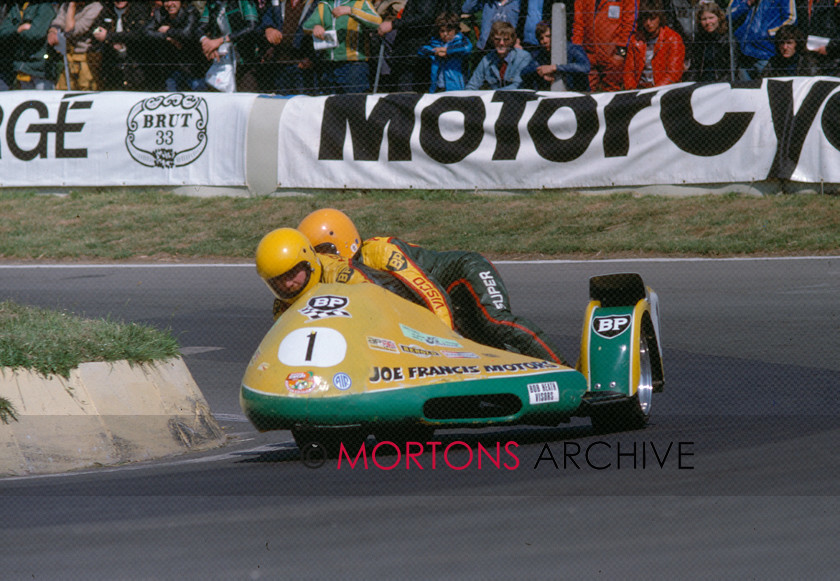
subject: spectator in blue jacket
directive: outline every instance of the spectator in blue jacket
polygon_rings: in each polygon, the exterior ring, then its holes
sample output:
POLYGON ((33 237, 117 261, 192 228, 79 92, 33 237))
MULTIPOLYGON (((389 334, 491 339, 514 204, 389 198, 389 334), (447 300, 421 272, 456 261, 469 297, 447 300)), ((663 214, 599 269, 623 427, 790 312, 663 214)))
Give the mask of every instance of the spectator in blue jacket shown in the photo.
POLYGON ((582 46, 567 41, 566 50, 566 64, 553 64, 551 58, 552 31, 549 24, 545 22, 539 22, 534 29, 541 48, 532 54, 534 60, 529 68, 522 74, 527 88, 544 91, 551 90, 552 85, 559 74, 567 91, 589 92, 590 88, 588 75, 591 67, 588 57, 582 46))
POLYGON ((481 24, 479 36, 476 45, 479 50, 492 50, 492 45, 487 47, 488 39, 492 38, 491 28, 493 24, 500 21, 509 23, 515 27, 518 23, 521 6, 521 0, 464 0, 461 10, 462 14, 472 14, 481 11, 481 24))
POLYGON ((518 39, 513 25, 504 21, 498 21, 492 24, 489 37, 496 49, 483 57, 467 84, 466 89, 471 90, 487 89, 494 90, 510 90, 523 88, 523 81, 522 74, 532 66, 533 59, 529 53, 523 49, 515 47, 518 39))
POLYGON ((434 38, 420 49, 419 54, 428 57, 432 60, 430 93, 446 91, 463 90, 465 86, 463 67, 464 58, 472 52, 472 44, 460 31, 460 16, 451 12, 445 12, 436 17, 435 24, 438 29, 439 38, 434 38))
POLYGON ((739 76, 741 80, 760 79, 762 71, 776 52, 774 37, 780 26, 796 24, 796 7, 795 0, 734 0, 729 8, 732 19, 738 52, 737 57, 739 76))

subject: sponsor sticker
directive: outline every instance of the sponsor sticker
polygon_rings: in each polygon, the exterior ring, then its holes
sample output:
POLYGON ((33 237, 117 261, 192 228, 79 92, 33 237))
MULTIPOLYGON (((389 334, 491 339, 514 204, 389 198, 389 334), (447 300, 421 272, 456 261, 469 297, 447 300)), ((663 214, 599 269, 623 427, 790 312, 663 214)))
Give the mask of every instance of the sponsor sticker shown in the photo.
POLYGON ((337 372, 333 377, 333 385, 339 390, 344 391, 349 389, 352 385, 352 381, 350 377, 347 373, 341 372, 337 372))
POLYGON ((613 338, 621 334, 630 327, 632 319, 631 315, 612 315, 608 316, 595 317, 593 320, 593 331, 600 336, 608 339, 613 338))
POLYGON ((419 346, 415 345, 408 345, 400 344, 400 348, 403 353, 409 354, 421 357, 427 358, 431 356, 439 356, 439 353, 435 351, 425 349, 419 346))
POLYGON ((501 291, 498 290, 496 282, 492 272, 488 271, 478 273, 487 289, 487 292, 490 297, 495 308, 501 310, 505 310, 504 296, 501 291))
POLYGON ((429 335, 416 330, 400 323, 400 327, 405 337, 415 340, 430 346, 458 348, 463 346, 455 340, 429 335))
POLYGON ((478 354, 470 352, 451 351, 440 349, 440 354, 448 358, 479 358, 478 354))
POLYGON ((295 372, 291 373, 286 377, 285 384, 286 388, 291 392, 301 394, 309 393, 318 387, 320 383, 320 379, 311 371, 307 371, 305 372, 295 372))
POLYGON ((311 320, 318 320, 331 317, 351 317, 350 313, 343 309, 350 303, 347 297, 332 295, 321 295, 310 298, 304 308, 298 311, 311 320))
POLYGON ((391 340, 376 337, 366 336, 368 347, 372 349, 396 353, 399 353, 399 349, 396 342, 391 340))
POLYGON ((125 141, 127 151, 135 161, 147 167, 170 168, 186 166, 192 163, 201 156, 208 142, 208 104, 204 98, 190 94, 175 93, 147 98, 135 104, 129 112, 126 121, 128 130, 125 141))
POLYGON ((534 405, 556 402, 559 402, 559 387, 557 383, 553 381, 551 382, 542 382, 527 385, 529 396, 529 404, 534 405))
POLYGON ((387 269, 393 271, 399 271, 403 270, 407 267, 407 263, 406 258, 402 253, 397 251, 393 251, 387 261, 387 269))

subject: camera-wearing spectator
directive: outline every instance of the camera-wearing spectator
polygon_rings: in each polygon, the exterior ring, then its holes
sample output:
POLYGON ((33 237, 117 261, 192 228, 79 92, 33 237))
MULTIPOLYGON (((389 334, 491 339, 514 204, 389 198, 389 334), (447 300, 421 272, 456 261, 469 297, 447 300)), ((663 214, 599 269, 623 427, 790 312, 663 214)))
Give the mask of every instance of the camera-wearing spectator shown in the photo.
POLYGON ((155 9, 144 31, 148 39, 147 45, 155 59, 149 61, 146 68, 148 83, 151 90, 172 92, 181 91, 199 91, 207 89, 204 80, 205 61, 196 37, 199 17, 197 10, 189 3, 178 0, 166 0, 161 7, 155 9))
POLYGON ((487 89, 494 90, 510 90, 523 88, 523 80, 522 75, 532 64, 532 56, 522 48, 515 48, 518 40, 514 25, 504 21, 498 21, 492 24, 490 32, 490 38, 495 49, 483 57, 467 84, 466 89, 471 90, 487 89))
POLYGON ((60 5, 57 15, 51 24, 47 36, 47 43, 53 47, 61 46, 59 34, 63 34, 66 40, 66 58, 69 69, 62 72, 56 84, 58 90, 71 90, 90 91, 99 89, 99 82, 93 72, 98 69, 97 56, 90 51, 94 41, 92 34, 95 21, 104 6, 99 2, 65 2, 60 5))
POLYGON ((144 31, 148 17, 147 2, 122 0, 105 3, 93 26, 93 37, 97 42, 93 45, 92 50, 99 53, 101 58, 100 68, 98 72, 94 71, 94 76, 100 80, 100 90, 145 90, 144 73, 141 64, 143 56, 148 53, 148 48, 144 43, 145 38, 144 31))
POLYGON ((582 46, 586 52, 591 65, 590 78, 590 87, 593 92, 622 90, 625 61, 629 43, 634 29, 638 0, 576 0, 574 6, 574 18, 572 42, 582 46))
POLYGON ((641 0, 637 28, 628 47, 625 65, 624 83, 625 89, 647 88, 680 82, 684 71, 685 51, 682 39, 676 31, 663 24, 664 16, 662 0, 641 0))

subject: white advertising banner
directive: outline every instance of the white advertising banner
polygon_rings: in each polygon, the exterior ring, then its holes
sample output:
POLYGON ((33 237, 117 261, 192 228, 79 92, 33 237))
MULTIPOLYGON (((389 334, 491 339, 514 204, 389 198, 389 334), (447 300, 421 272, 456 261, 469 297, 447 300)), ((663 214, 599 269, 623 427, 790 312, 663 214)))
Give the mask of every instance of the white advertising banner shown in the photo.
POLYGON ((279 119, 278 179, 281 187, 318 188, 416 188, 445 189, 614 187, 657 184, 696 184, 753 182, 771 179, 840 183, 840 79, 825 77, 767 79, 750 83, 680 84, 644 90, 586 95, 574 93, 536 93, 528 91, 458 92, 435 94, 345 95, 291 98, 279 119))
POLYGON ((81 93, 54 91, 10 91, 0 93, 0 187, 23 186, 105 186, 196 185, 245 186, 245 140, 249 114, 255 94, 181 93, 168 94, 123 92, 81 93))

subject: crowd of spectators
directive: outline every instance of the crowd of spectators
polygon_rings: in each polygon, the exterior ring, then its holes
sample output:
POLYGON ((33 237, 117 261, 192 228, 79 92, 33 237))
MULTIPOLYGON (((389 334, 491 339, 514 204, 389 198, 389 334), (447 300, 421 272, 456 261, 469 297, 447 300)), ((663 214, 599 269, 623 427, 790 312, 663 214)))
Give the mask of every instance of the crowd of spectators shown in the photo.
POLYGON ((643 88, 685 81, 712 82, 782 76, 840 75, 840 1, 832 0, 723 0, 570 0, 564 0, 568 23, 564 33, 566 63, 552 62, 551 0, 254 0, 186 2, 148 1, 0 3, 0 90, 122 90, 158 92, 232 90, 290 95, 406 91, 425 93, 467 89, 549 89, 559 79, 567 90, 589 92, 643 88), (224 63, 230 63, 230 83, 223 88, 211 78, 224 63))

